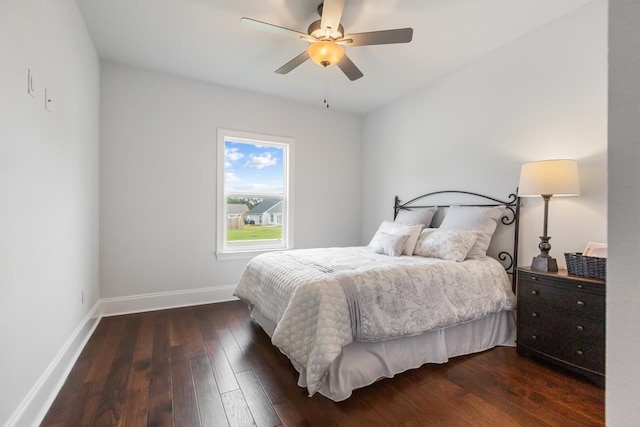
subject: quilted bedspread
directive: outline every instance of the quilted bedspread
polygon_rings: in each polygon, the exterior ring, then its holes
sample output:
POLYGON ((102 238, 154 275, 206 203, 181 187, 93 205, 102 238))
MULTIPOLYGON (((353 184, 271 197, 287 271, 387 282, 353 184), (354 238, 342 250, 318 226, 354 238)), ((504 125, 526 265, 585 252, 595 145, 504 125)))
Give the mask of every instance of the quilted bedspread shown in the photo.
POLYGON ((271 340, 296 366, 306 368, 308 392, 311 396, 319 389, 331 363, 340 355, 343 347, 354 341, 378 341, 423 333, 478 319, 492 313, 515 308, 515 299, 508 277, 500 263, 489 257, 479 260, 469 260, 459 263, 415 256, 391 257, 373 253, 368 247, 308 249, 267 253, 256 257, 245 268, 234 294, 252 306, 277 325, 271 340))

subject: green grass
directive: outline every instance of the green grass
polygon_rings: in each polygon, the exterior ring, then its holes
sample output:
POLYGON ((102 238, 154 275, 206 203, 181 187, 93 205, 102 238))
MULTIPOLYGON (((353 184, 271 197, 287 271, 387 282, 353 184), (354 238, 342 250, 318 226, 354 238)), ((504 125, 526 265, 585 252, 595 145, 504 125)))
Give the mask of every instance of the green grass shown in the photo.
POLYGON ((268 226, 246 225, 242 230, 227 230, 227 241, 257 240, 276 239, 282 239, 282 226, 268 226))

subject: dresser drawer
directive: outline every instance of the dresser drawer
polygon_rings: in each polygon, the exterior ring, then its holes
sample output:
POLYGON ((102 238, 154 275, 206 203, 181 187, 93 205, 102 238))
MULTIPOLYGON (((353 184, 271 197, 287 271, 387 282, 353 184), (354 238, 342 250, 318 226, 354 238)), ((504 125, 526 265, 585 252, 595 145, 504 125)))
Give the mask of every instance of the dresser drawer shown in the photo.
POLYGON ((563 337, 554 330, 546 328, 541 329, 534 325, 526 324, 521 324, 519 328, 518 344, 525 346, 532 350, 543 353, 545 355, 562 361, 563 362, 598 373, 604 373, 604 361, 605 349, 604 345, 592 344, 584 340, 573 340, 563 337))
POLYGON ((605 343, 605 327, 604 322, 596 321, 592 318, 578 315, 568 316, 542 305, 530 302, 525 303, 521 303, 518 309, 518 323, 522 325, 526 324, 541 331, 548 331, 553 333, 565 340, 587 345, 604 347, 605 343))
POLYGON ((533 303, 543 305, 560 311, 568 315, 577 315, 599 319, 603 319, 605 314, 605 299, 604 294, 597 289, 580 283, 574 284, 568 284, 555 281, 546 277, 539 276, 532 274, 525 274, 521 273, 518 283, 518 303, 521 304, 533 303))

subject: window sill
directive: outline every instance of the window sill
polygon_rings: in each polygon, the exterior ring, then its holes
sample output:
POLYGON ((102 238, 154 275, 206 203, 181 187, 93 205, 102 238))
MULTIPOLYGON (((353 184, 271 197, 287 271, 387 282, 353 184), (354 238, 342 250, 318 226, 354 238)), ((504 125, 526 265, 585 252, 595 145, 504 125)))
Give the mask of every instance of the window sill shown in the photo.
POLYGON ((220 252, 216 252, 216 260, 234 260, 251 259, 261 254, 278 251, 286 251, 291 249, 278 248, 280 249, 268 249, 254 250, 234 251, 220 252))

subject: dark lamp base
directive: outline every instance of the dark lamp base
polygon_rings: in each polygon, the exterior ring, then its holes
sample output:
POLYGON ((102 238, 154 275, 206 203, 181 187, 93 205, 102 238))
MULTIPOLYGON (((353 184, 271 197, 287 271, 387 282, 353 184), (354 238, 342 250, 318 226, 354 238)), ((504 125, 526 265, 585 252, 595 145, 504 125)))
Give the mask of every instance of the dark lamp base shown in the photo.
POLYGON ((547 257, 537 256, 533 258, 531 269, 533 270, 551 272, 557 272, 558 270, 556 259, 552 257, 547 257))

